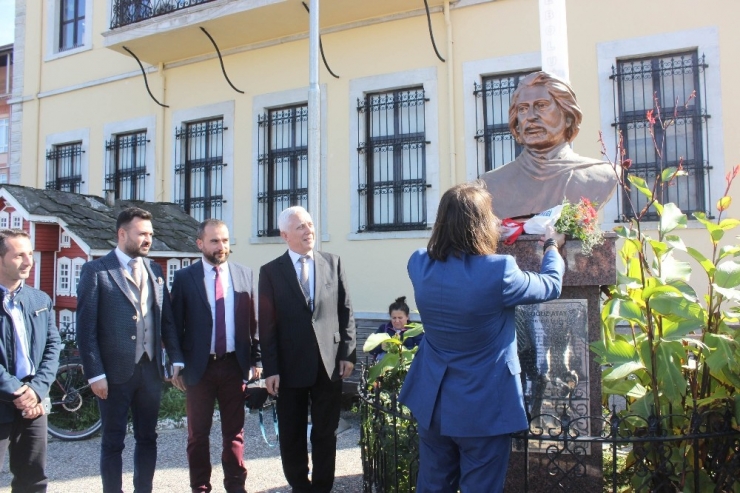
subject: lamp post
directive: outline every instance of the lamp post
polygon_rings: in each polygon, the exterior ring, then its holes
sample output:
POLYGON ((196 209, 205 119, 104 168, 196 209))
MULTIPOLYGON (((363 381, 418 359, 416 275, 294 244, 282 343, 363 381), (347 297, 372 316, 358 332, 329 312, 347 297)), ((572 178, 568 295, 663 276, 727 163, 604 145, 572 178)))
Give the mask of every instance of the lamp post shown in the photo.
POLYGON ((321 168, 321 136, 320 132, 321 110, 321 89, 319 83, 319 37, 320 33, 319 22, 319 0, 310 0, 309 17, 309 80, 308 103, 308 199, 309 211, 314 221, 315 233, 315 250, 321 250, 322 229, 321 224, 321 196, 320 192, 321 168))

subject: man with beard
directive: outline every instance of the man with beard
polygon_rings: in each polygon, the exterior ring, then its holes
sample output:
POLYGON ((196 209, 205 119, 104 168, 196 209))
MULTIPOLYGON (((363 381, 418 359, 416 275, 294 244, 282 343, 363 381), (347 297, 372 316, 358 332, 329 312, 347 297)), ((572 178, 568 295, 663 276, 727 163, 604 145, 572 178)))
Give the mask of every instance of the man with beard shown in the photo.
POLYGON ((156 428, 162 389, 161 346, 165 346, 169 359, 175 363, 174 376, 178 374, 183 360, 173 322, 169 295, 160 266, 145 259, 152 244, 153 231, 150 212, 136 207, 122 210, 117 219, 117 247, 106 256, 89 262, 83 266, 77 290, 76 334, 85 373, 98 400, 102 422, 100 467, 104 493, 120 493, 122 489, 122 454, 130 409, 135 439, 134 462, 134 488, 137 493, 151 493, 157 455, 156 428))
POLYGON ((228 228, 224 222, 216 219, 209 219, 200 224, 196 243, 202 254, 202 261, 175 272, 172 288, 172 304, 175 324, 184 355, 185 369, 172 383, 186 393, 186 405, 188 420, 188 439, 187 450, 191 491, 196 492, 209 492, 213 489, 210 482, 211 468, 209 439, 215 402, 218 402, 221 420, 222 440, 222 464, 224 475, 224 487, 227 492, 246 492, 245 485, 247 472, 243 459, 243 428, 245 416, 244 395, 245 386, 251 375, 257 379, 261 374, 260 352, 258 340, 253 278, 251 269, 232 262, 227 262, 230 252, 228 228))

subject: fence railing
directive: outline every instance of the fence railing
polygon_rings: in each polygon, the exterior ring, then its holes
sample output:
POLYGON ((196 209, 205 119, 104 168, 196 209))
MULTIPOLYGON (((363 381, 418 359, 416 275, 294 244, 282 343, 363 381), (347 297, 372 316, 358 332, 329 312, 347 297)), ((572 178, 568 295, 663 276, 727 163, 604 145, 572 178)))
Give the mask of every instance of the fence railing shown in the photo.
POLYGON ((118 28, 148 19, 191 7, 197 5, 214 1, 216 0, 112 0, 112 12, 110 29, 118 28))
MULTIPOLYGON (((513 461, 522 460, 522 467, 510 467, 508 484, 516 484, 516 492, 617 492, 630 484, 633 492, 652 493, 696 492, 735 493, 740 490, 740 430, 733 426, 734 416, 730 406, 685 415, 674 414, 642 416, 617 407, 605 410, 603 416, 578 416, 564 405, 559 415, 546 414, 530 417, 528 430, 512 435, 513 450, 522 454, 512 454, 513 461), (594 468, 592 454, 602 452, 602 462, 594 468), (597 435, 582 430, 602 430, 597 435)), ((414 492, 418 471, 418 438, 416 421, 406 408, 397 402, 396 392, 367 384, 367 368, 363 368, 359 392, 361 400, 361 449, 363 468, 364 492, 414 492)))

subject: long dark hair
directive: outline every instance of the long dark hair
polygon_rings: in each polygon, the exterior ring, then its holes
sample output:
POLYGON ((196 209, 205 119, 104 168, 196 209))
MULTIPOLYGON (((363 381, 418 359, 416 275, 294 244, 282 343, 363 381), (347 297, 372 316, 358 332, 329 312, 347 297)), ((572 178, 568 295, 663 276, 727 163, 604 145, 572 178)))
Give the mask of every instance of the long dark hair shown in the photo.
POLYGON ((407 297, 401 296, 394 301, 389 307, 388 311, 389 315, 394 311, 400 310, 404 312, 408 316, 410 312, 409 308, 405 301, 407 297))
POLYGON ((443 261, 451 254, 459 258, 462 254, 479 255, 495 254, 499 237, 498 218, 493 214, 491 196, 480 179, 475 181, 456 185, 445 192, 440 202, 432 234, 428 246, 428 254, 430 258, 443 261))

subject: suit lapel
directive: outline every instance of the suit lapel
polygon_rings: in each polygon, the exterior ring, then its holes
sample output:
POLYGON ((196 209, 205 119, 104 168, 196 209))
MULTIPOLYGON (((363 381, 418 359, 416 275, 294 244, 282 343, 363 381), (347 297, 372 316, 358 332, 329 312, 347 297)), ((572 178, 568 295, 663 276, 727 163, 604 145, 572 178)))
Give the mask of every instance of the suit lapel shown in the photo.
POLYGON ((205 286, 205 266, 202 260, 201 261, 193 265, 190 270, 194 285, 196 290, 200 296, 210 313, 211 307, 206 291, 205 286))
POLYGON ((316 311, 318 305, 323 298, 325 293, 325 280, 329 278, 327 271, 328 269, 328 265, 324 257, 317 252, 314 252, 314 264, 315 268, 314 277, 314 311, 316 311))
POLYGON ((160 278, 154 274, 150 264, 151 261, 148 259, 142 259, 144 265, 148 273, 149 277, 151 281, 150 286, 152 286, 156 297, 156 303, 157 307, 162 307, 163 289, 163 283, 160 282, 162 278, 160 278))
POLYGON ((229 262, 229 268, 231 283, 234 299, 234 308, 235 320, 239 320, 238 314, 240 299, 241 296, 245 294, 249 294, 244 278, 243 271, 234 264, 229 262))
POLYGON ((132 293, 127 281, 124 268, 122 267, 114 250, 103 258, 104 263, 110 275, 129 301, 136 307, 137 302, 132 293))

